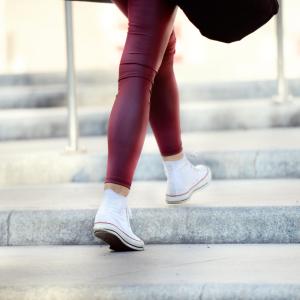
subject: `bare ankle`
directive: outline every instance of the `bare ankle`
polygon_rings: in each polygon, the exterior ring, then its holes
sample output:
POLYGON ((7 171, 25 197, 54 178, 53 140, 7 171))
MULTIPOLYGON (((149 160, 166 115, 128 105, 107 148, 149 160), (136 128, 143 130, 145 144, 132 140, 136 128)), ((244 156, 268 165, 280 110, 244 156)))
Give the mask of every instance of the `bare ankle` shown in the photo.
POLYGON ((162 156, 163 160, 167 161, 172 160, 178 160, 182 158, 183 158, 183 151, 181 151, 181 152, 174 155, 166 156, 162 156))
POLYGON ((107 189, 111 189, 115 192, 121 194, 122 196, 126 196, 130 193, 128 192, 131 190, 126 187, 118 184, 112 183, 105 183, 104 186, 104 190, 107 189))

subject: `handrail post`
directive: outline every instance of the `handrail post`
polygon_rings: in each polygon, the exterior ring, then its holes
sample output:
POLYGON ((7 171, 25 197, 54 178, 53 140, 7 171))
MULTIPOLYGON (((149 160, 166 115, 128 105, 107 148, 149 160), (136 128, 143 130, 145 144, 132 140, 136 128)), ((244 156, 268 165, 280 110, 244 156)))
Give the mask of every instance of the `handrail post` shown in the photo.
POLYGON ((79 150, 78 131, 79 131, 78 126, 77 106, 76 91, 75 65, 74 60, 74 53, 73 30, 72 1, 65 1, 65 10, 66 32, 66 39, 67 61, 67 88, 68 110, 68 142, 67 151, 77 152, 79 150))
POLYGON ((283 7, 283 2, 282 0, 278 0, 279 4, 280 7, 277 15, 276 16, 276 27, 277 49, 277 94, 274 98, 275 102, 280 103, 284 103, 292 99, 289 93, 288 85, 287 80, 285 74, 285 63, 284 40, 284 30, 283 7))

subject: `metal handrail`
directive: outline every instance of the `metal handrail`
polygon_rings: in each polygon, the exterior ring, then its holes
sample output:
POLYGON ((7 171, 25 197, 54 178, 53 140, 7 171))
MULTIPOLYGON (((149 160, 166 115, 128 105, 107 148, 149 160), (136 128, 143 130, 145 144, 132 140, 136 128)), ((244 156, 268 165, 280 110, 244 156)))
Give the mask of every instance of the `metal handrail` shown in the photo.
POLYGON ((72 1, 65 1, 65 8, 66 30, 66 39, 67 61, 67 88, 68 110, 68 133, 69 141, 67 149, 69 151, 73 151, 75 152, 79 150, 79 130, 77 110, 76 84, 74 56, 73 26, 72 1))
MULTIPOLYGON (((79 135, 80 137, 79 129, 77 109, 76 81, 76 75, 74 57, 74 49, 73 26, 73 19, 72 0, 65 0, 65 13, 66 35, 66 41, 67 63, 67 91, 68 113, 68 145, 66 149, 69 152, 78 152, 81 150, 85 151, 85 149, 79 149, 79 135)), ((77 1, 111 3, 111 0, 75 0, 77 1)))
MULTIPOLYGON (((79 143, 78 139, 79 135, 78 122, 77 109, 76 86, 75 71, 74 56, 73 33, 72 6, 72 1, 112 3, 110 0, 65 0, 66 33, 67 55, 67 83, 68 111, 69 143, 67 149, 70 151, 79 151, 79 143)), ((290 98, 285 72, 284 42, 284 33, 282 0, 278 0, 280 7, 278 14, 276 16, 276 28, 277 50, 277 94, 275 98, 275 102, 280 103, 286 103, 290 98)))
POLYGON ((277 94, 274 98, 275 102, 278 103, 285 103, 290 100, 292 98, 289 92, 288 84, 285 73, 285 57, 284 52, 285 54, 284 47, 284 24, 283 11, 284 13, 283 6, 283 2, 282 0, 278 0, 280 7, 280 8, 277 15, 276 16, 276 29, 277 51, 277 94))

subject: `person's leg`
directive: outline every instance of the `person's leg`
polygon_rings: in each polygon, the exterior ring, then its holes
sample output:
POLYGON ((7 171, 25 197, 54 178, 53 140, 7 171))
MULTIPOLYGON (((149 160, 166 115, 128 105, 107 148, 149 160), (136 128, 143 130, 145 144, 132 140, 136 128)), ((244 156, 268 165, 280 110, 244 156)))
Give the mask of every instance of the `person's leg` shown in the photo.
MULTIPOLYGON (((175 51, 176 51, 176 38, 174 29, 173 29, 170 37, 168 43, 161 65, 155 78, 150 100, 150 111, 149 120, 161 154, 164 160, 176 160, 183 157, 181 136, 180 119, 179 93, 173 67, 175 51)), ((124 15, 128 18, 128 0, 115 2, 124 15)))
MULTIPOLYGON (((118 93, 111 111, 108 127, 108 159, 105 183, 111 183, 123 186, 128 189, 130 188, 135 169, 141 152, 145 137, 150 111, 150 98, 155 77, 159 70, 172 32, 177 6, 166 1, 158 0, 152 0, 150 6, 148 0, 128 0, 128 8, 127 10, 129 23, 128 32, 120 63, 119 70, 118 93)), ((125 2, 120 0, 113 0, 116 4, 125 2)))
POLYGON ((183 157, 182 150, 183 150, 181 137, 180 116, 179 93, 173 67, 174 58, 176 43, 175 31, 173 30, 158 73, 155 79, 151 97, 150 118, 150 124, 158 145, 161 154, 164 160, 175 160, 183 157))

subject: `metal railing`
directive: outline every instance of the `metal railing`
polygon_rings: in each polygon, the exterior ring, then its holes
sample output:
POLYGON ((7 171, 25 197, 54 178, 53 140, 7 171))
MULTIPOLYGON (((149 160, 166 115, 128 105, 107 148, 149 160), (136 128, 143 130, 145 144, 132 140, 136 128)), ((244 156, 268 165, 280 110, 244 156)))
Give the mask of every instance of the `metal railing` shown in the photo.
MULTIPOLYGON (((67 57, 67 88, 68 110, 68 133, 69 141, 67 149, 75 152, 79 151, 79 143, 78 139, 79 135, 79 131, 77 111, 76 84, 74 57, 73 27, 72 6, 72 0, 66 0, 65 3, 66 33, 67 57)), ((274 98, 274 103, 286 103, 290 98, 287 80, 285 74, 284 38, 284 26, 282 0, 278 0, 280 7, 278 14, 276 16, 276 29, 277 51, 277 94, 274 98)), ((106 0, 75 0, 78 1, 85 1, 109 3, 112 1, 106 0)))
POLYGON ((277 94, 274 98, 275 102, 280 103, 285 103, 292 99, 292 98, 289 92, 287 79, 286 78, 285 71, 284 38, 284 28, 283 7, 283 2, 282 0, 278 0, 280 7, 278 14, 276 16, 276 23, 277 57, 277 94))
MULTIPOLYGON (((66 35, 67 69, 67 91, 68 113, 68 145, 65 151, 72 152, 77 152, 81 150, 85 151, 85 149, 79 149, 79 126, 77 110, 76 82, 76 76, 74 56, 74 49, 73 26, 73 19, 72 0, 65 0, 65 17, 66 35)), ((75 0, 78 1, 101 2, 104 3, 111 3, 111 0, 75 0)))
POLYGON ((66 32, 66 39, 67 61, 67 88, 68 110, 68 137, 69 139, 68 144, 67 151, 72 151, 77 152, 79 149, 79 130, 77 110, 76 84, 74 56, 74 49, 73 26, 72 1, 65 1, 65 10, 66 32))

